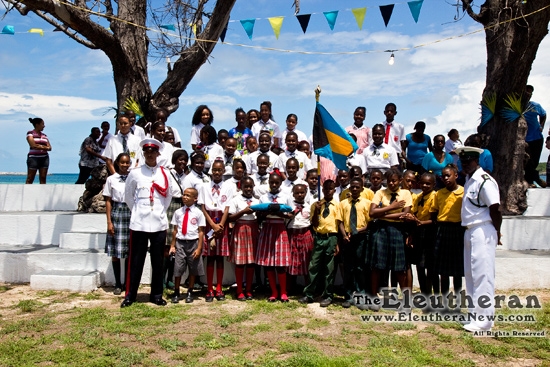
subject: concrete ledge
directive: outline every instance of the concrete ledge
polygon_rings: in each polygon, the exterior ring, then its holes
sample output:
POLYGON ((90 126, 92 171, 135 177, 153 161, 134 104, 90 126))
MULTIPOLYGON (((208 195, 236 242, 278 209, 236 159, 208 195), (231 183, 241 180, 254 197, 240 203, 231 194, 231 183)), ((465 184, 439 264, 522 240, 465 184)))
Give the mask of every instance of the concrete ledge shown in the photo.
POLYGON ((528 189, 527 194, 528 207, 523 216, 550 216, 550 189, 536 188, 538 189, 528 189))
POLYGON ((500 290, 518 289, 550 288, 550 251, 511 251, 498 248, 496 252, 496 288, 500 290))
POLYGON ((0 185, 0 212, 35 211, 73 211, 77 210, 78 200, 85 190, 84 185, 67 185, 63 184, 45 185, 6 184, 5 184, 0 185))
POLYGON ((502 239, 502 248, 506 250, 550 250, 550 242, 548 236, 550 225, 550 217, 507 216, 503 218, 503 222, 501 227, 502 239))
POLYGON ((106 233, 75 232, 67 232, 60 235, 59 247, 63 249, 95 249, 100 250, 105 248, 106 237, 106 233))
POLYGON ((52 271, 46 271, 31 275, 30 282, 31 289, 38 290, 63 290, 75 292, 90 292, 96 290, 102 283, 100 271, 52 271))

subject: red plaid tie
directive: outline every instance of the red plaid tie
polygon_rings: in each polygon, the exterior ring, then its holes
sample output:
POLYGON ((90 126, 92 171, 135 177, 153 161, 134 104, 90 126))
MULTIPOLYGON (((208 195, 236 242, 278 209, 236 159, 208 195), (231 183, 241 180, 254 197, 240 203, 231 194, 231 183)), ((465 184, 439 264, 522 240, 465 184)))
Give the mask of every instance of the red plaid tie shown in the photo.
POLYGON ((220 186, 217 184, 215 184, 212 189, 212 194, 216 194, 219 195, 220 193, 220 186))
POLYGON ((184 235, 184 237, 187 233, 187 226, 189 214, 190 209, 186 207, 184 217, 182 223, 182 235, 184 235))

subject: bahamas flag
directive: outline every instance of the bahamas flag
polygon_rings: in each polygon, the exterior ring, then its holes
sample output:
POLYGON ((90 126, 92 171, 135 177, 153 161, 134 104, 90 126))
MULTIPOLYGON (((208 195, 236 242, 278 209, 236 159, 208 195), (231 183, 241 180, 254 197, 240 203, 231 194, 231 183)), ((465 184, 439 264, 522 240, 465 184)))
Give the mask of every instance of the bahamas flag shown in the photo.
POLYGON ((356 143, 348 134, 334 119, 324 107, 317 101, 314 119, 313 134, 314 153, 333 161, 336 167, 341 170, 348 170, 346 163, 347 157, 359 148, 356 143))

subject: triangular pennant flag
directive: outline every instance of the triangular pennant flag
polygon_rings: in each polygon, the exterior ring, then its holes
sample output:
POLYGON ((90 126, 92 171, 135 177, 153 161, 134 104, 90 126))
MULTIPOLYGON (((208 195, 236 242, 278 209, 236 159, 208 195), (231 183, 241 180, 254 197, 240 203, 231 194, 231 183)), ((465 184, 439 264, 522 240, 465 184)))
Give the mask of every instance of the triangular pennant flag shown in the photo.
POLYGON ((277 40, 279 38, 280 32, 284 18, 283 16, 278 16, 280 17, 274 17, 268 18, 269 21, 272 27, 272 28, 277 40))
POLYGON ((347 157, 358 149, 356 142, 350 136, 341 125, 339 125, 325 108, 317 101, 314 118, 313 133, 313 139, 314 153, 319 156, 324 157, 332 161, 339 170, 348 170, 347 163, 347 157))
POLYGON ((391 4, 389 5, 380 6, 380 8, 379 6, 386 28, 388 24, 392 14, 393 10, 395 4, 391 4))
POLYGON ((15 33, 14 26, 9 25, 5 25, 7 26, 4 26, 1 32, 1 34, 3 34, 14 35, 15 33))
POLYGON ((338 15, 338 11, 330 11, 326 12, 323 12, 331 30, 335 29, 334 28, 335 22, 338 15))
POLYGON ((164 25, 160 25, 160 28, 166 29, 168 30, 175 31, 176 29, 174 24, 168 24, 164 25))
POLYGON ((409 7, 414 20, 416 24, 418 21, 420 11, 423 4, 423 0, 415 0, 417 1, 412 1, 408 2, 409 7))
POLYGON ((44 33, 43 29, 36 28, 32 28, 27 32, 32 33, 37 33, 41 35, 42 37, 44 34, 44 33))
POLYGON ((297 15, 296 17, 298 20, 302 29, 304 34, 305 34, 310 20, 311 14, 304 14, 302 15, 297 15))
POLYGON ((53 31, 54 32, 59 32, 63 30, 58 26, 57 25, 53 31))
POLYGON ((223 43, 225 39, 228 27, 228 24, 226 24, 226 25, 222 31, 220 37, 221 42, 223 43))
POLYGON ((197 32, 197 25, 195 24, 191 24, 192 31, 195 36, 196 36, 197 32))
POLYGON ((367 9, 365 8, 354 8, 356 9, 352 9, 352 13, 353 13, 358 26, 361 31, 367 9))
POLYGON ((253 18, 249 19, 239 20, 242 25, 250 40, 252 39, 253 32, 255 23, 255 18, 253 18))

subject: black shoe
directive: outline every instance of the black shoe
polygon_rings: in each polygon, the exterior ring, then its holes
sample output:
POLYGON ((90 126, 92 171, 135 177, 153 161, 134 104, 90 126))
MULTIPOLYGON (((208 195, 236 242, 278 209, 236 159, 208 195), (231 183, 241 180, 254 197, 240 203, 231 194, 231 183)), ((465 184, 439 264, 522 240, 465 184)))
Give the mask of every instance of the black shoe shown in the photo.
POLYGON ((348 300, 345 301, 340 305, 344 308, 350 308, 351 306, 351 302, 348 300))
POLYGON ((132 305, 133 303, 134 302, 128 299, 124 299, 120 306, 122 308, 128 307, 132 305))
POLYGON ((158 306, 164 306, 168 303, 161 297, 157 298, 150 298, 150 302, 158 306))
POLYGON ((320 301, 320 307, 328 307, 332 302, 331 298, 325 298, 320 301))
POLYGON ((208 302, 212 302, 214 298, 214 292, 210 291, 209 293, 208 291, 205 297, 205 301, 208 302))
POLYGON ((314 302, 314 301, 311 297, 305 296, 301 298, 298 301, 299 303, 304 304, 309 304, 314 302))
POLYGON ((187 296, 185 300, 185 303, 192 303, 194 299, 193 300, 193 296, 191 292, 189 292, 188 291, 187 296))
POLYGON ((175 293, 172 297, 171 300, 172 303, 179 303, 179 299, 180 295, 175 293))
POLYGON ((119 295, 122 293, 122 289, 121 286, 118 286, 114 289, 113 294, 115 295, 119 295))

